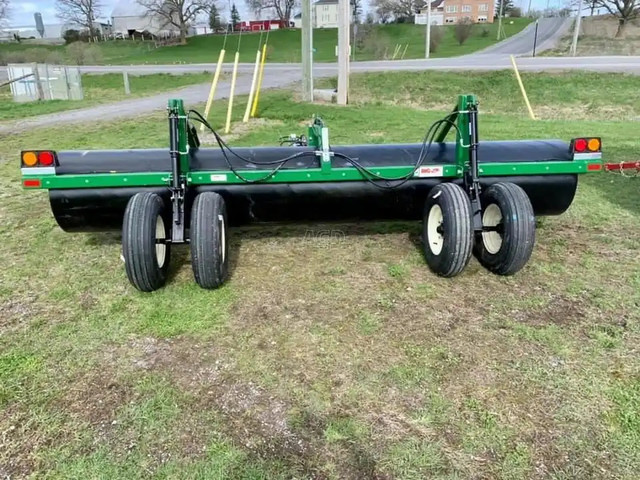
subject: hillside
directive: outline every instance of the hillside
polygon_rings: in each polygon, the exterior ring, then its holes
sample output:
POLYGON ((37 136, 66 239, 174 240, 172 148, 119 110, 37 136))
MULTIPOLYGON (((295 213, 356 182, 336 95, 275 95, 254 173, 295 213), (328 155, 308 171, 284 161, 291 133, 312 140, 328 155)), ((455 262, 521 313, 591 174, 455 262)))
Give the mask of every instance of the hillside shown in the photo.
MULTIPOLYGON (((189 38, 187 45, 155 48, 151 42, 126 41, 111 41, 98 44, 91 60, 85 63, 108 64, 139 64, 208 63, 216 61, 220 50, 225 43, 225 35, 208 35, 189 38)), ((359 25, 355 45, 355 60, 391 59, 397 44, 402 44, 401 55, 406 45, 405 58, 424 58, 425 26, 406 24, 388 25, 359 25)), ((455 39, 453 26, 441 26, 443 33, 442 41, 432 57, 448 57, 468 54, 496 43, 497 24, 475 25, 471 37, 461 46, 455 39)), ((20 44, 0 44, 0 63, 14 62, 47 61, 52 63, 69 62, 68 46, 36 45, 24 41, 20 44)), ((272 31, 269 36, 268 62, 299 62, 301 57, 299 29, 272 31)), ((227 60, 232 62, 233 54, 240 43, 240 62, 252 62, 261 39, 258 33, 231 34, 226 40, 227 60)), ((337 43, 337 29, 314 29, 314 61, 327 62, 335 61, 335 47, 337 43)), ((505 33, 510 36, 522 30, 531 20, 523 18, 516 18, 505 22, 505 33)))

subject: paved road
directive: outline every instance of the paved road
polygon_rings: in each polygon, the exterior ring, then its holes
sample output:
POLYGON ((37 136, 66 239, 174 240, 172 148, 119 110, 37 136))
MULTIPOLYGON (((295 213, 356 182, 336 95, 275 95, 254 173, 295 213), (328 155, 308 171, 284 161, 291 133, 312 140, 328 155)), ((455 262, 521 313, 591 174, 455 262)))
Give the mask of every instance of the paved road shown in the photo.
MULTIPOLYGON (((519 33, 510 37, 503 41, 489 47, 472 55, 485 55, 489 54, 494 55, 531 55, 533 51, 533 46, 536 35, 536 24, 532 23, 519 33)), ((554 47, 557 43, 569 30, 574 20, 569 18, 552 17, 554 18, 541 18, 538 22, 536 49, 536 54, 554 47)))
MULTIPOLYGON (((183 98, 188 105, 203 103, 207 99, 209 85, 203 84, 184 88, 174 91, 137 99, 131 99, 106 105, 28 118, 10 124, 0 125, 0 135, 22 131, 32 128, 45 127, 71 123, 81 123, 99 120, 111 120, 130 117, 165 109, 167 97, 183 98)), ((487 54, 462 58, 373 62, 358 62, 351 65, 351 72, 411 71, 434 70, 469 71, 480 71, 506 69, 512 68, 509 55, 491 55, 487 54)), ((543 71, 586 70, 604 72, 630 72, 640 75, 640 57, 621 56, 617 57, 538 57, 534 58, 520 57, 518 63, 520 69, 526 71, 543 71)), ((295 64, 266 64, 263 86, 267 88, 283 87, 301 79, 300 65, 295 64)), ((170 71, 177 73, 212 70, 209 64, 199 65, 167 66, 139 66, 131 67, 132 71, 138 73, 142 71, 170 71)), ((241 95, 249 92, 252 68, 251 64, 243 64, 237 83, 236 93, 241 95)), ((314 75, 318 77, 336 76, 337 72, 337 64, 315 64, 314 75)), ((224 81, 219 84, 216 99, 227 98, 229 90, 229 81, 224 81)), ((116 68, 122 71, 122 67, 101 67, 86 67, 104 73, 116 68)), ((231 69, 230 64, 225 69, 231 69)))

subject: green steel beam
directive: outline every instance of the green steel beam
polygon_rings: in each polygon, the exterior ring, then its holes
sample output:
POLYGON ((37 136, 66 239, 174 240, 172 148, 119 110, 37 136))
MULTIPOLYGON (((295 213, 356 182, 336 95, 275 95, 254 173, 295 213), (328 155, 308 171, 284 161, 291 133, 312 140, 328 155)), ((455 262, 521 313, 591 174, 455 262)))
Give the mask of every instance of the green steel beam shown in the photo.
MULTIPOLYGON (((112 173, 69 175, 34 175, 24 174, 22 179, 41 180, 41 189, 103 188, 116 187, 131 187, 170 186, 171 172, 143 172, 141 173, 112 173)), ((559 174, 580 174, 587 173, 590 165, 602 166, 602 161, 598 159, 590 160, 531 162, 497 163, 484 163, 480 165, 480 176, 548 175, 559 174)), ((366 177, 354 167, 332 168, 328 175, 320 168, 280 170, 263 183, 294 183, 317 182, 365 181, 366 177)), ((231 171, 199 171, 187 173, 187 185, 215 185, 240 184, 245 183, 231 171)), ((377 174, 391 178, 403 177, 413 170, 413 166, 381 167, 371 170, 377 174)), ((448 164, 428 167, 442 167, 442 172, 433 178, 461 178, 462 172, 455 164, 448 164)), ((266 176, 271 170, 244 170, 237 172, 247 180, 254 181, 266 176)))

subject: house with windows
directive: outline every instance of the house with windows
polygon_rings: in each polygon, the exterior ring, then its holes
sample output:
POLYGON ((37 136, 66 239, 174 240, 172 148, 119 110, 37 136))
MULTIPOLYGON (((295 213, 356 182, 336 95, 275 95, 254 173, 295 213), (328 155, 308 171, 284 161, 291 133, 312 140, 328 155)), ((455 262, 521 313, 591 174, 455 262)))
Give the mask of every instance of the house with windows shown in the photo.
MULTIPOLYGON (((312 18, 313 28, 338 28, 338 0, 318 0, 313 4, 312 18)), ((350 22, 353 13, 350 7, 350 22)), ((295 17, 294 22, 295 24, 295 17)))
POLYGON ((492 23, 494 18, 494 12, 495 2, 486 0, 444 0, 444 24, 453 24, 464 18, 468 18, 475 23, 492 23))
MULTIPOLYGON (((494 12, 495 2, 487 0, 436 0, 431 2, 431 25, 456 24, 461 18, 468 18, 475 23, 492 23, 494 18, 494 12)), ((415 17, 415 24, 426 24, 428 15, 427 8, 423 8, 415 17)))
POLYGON ((431 2, 431 11, 429 12, 427 7, 422 8, 415 16, 414 21, 415 24, 426 25, 429 17, 431 25, 444 25, 444 0, 435 0, 431 2))

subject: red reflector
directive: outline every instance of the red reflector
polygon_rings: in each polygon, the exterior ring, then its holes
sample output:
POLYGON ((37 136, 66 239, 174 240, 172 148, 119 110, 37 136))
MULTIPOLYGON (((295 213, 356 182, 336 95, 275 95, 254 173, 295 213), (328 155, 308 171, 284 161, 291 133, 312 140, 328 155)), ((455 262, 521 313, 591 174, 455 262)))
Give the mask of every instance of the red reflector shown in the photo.
POLYGON ((577 152, 583 152, 587 149, 588 143, 585 139, 576 139, 574 143, 574 150, 577 152))
POLYGON ((38 179, 26 179, 28 180, 23 180, 23 185, 24 187, 35 188, 39 188, 41 185, 41 181, 38 179))
POLYGON ((590 171, 599 171, 602 169, 602 165, 598 163, 593 163, 595 164, 590 164, 587 166, 587 170, 590 171))
POLYGON ((52 166, 54 163, 55 158, 52 152, 44 151, 43 152, 39 152, 38 156, 38 160, 41 166, 52 166))

